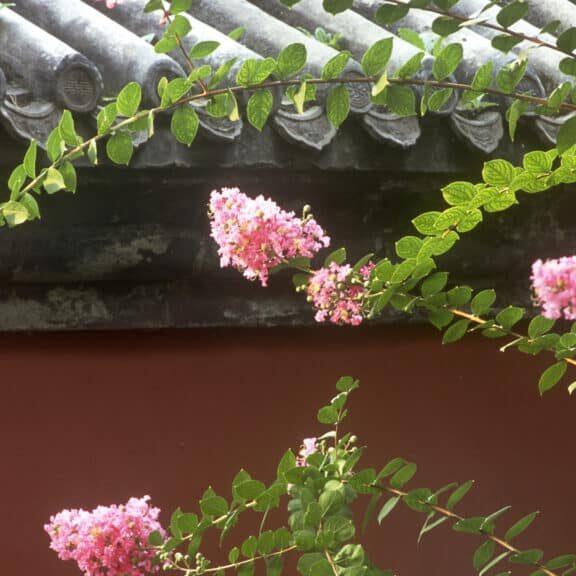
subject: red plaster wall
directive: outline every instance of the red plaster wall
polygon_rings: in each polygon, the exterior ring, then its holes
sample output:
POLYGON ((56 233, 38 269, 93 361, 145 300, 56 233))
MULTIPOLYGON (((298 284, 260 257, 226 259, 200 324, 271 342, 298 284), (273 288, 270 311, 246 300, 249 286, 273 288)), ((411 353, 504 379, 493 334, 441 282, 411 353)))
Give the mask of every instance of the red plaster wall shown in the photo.
MULTIPOLYGON (((486 514, 511 503, 510 522, 537 508, 543 512, 536 525, 519 542, 527 547, 542 546, 551 554, 576 551, 574 484, 574 419, 576 400, 560 389, 539 400, 535 381, 545 359, 498 353, 496 342, 475 340, 443 348, 433 330, 407 327, 399 332, 381 328, 355 330, 234 330, 155 334, 85 334, 0 337, 1 395, 0 411, 2 520, 0 527, 3 576, 71 576, 78 573, 73 565, 57 560, 41 527, 50 515, 66 507, 89 507, 127 500, 128 496, 150 494, 166 515, 178 504, 189 510, 209 483, 223 492, 241 466, 265 481, 271 480, 276 459, 289 445, 297 449, 300 439, 322 431, 315 421, 315 410, 332 395, 336 377, 348 373, 362 379, 362 389, 353 396, 349 425, 369 447, 366 463, 377 466, 397 454, 418 462, 417 484, 437 487, 451 480, 477 479, 477 486, 462 506, 463 513, 486 514)), ((405 576, 472 575, 471 556, 478 539, 440 528, 416 546, 420 515, 400 508, 395 520, 370 531, 365 540, 375 560, 405 576)))

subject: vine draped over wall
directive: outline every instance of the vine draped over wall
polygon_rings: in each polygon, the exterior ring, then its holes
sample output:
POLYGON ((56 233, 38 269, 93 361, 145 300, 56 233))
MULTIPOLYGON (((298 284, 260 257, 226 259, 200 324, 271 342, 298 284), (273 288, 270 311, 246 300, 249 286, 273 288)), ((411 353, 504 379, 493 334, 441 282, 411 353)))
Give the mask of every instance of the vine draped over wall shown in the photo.
MULTIPOLYGON (((171 131, 178 143, 194 145, 199 125, 199 107, 212 117, 238 121, 242 115, 260 132, 274 109, 277 89, 299 114, 316 99, 319 86, 327 91, 325 106, 328 119, 336 129, 346 121, 351 109, 350 87, 356 84, 370 85, 371 102, 403 117, 440 110, 457 94, 461 105, 472 111, 493 105, 492 96, 506 103, 510 139, 514 138, 519 118, 528 111, 552 115, 576 112, 574 82, 566 80, 542 97, 521 90, 532 51, 543 47, 562 56, 557 66, 565 78, 576 77, 576 27, 552 36, 559 24, 550 22, 536 36, 517 31, 513 26, 527 14, 526 2, 515 0, 500 8, 495 20, 483 16, 484 10, 469 19, 450 11, 460 0, 390 0, 379 3, 374 20, 386 27, 418 8, 434 15, 432 30, 439 36, 432 49, 432 79, 421 76, 425 49, 417 35, 404 31, 402 37, 418 46, 420 52, 392 71, 389 66, 395 39, 387 36, 373 44, 361 58, 362 74, 351 77, 345 71, 352 54, 343 50, 327 63, 318 77, 304 72, 308 56, 304 44, 287 45, 276 57, 243 61, 231 86, 226 84, 236 60, 230 59, 215 70, 201 61, 219 47, 217 42, 200 42, 187 51, 182 41, 191 30, 184 13, 191 8, 192 0, 150 0, 144 11, 160 13, 167 27, 155 47, 159 53, 181 52, 188 65, 188 76, 158 82, 159 106, 142 108, 142 87, 131 81, 98 113, 96 134, 86 140, 77 133, 72 113, 65 110, 47 142, 48 165, 39 164, 37 142, 31 142, 22 162, 13 171, 7 184, 10 198, 0 206, 0 223, 14 226, 40 218, 37 194, 77 190, 76 159, 86 158, 94 165, 104 153, 115 164, 129 165, 134 149, 133 136, 139 132, 153 138, 158 115, 171 113, 171 131), (464 58, 462 44, 449 41, 452 34, 469 26, 486 27, 496 33, 491 46, 516 58, 496 71, 491 60, 478 68, 469 84, 451 79, 464 58), (531 47, 517 54, 511 51, 521 43, 531 47), (249 95, 245 108, 238 102, 240 94, 249 95)), ((365 522, 384 520, 401 501, 425 517, 419 538, 444 523, 451 523, 454 530, 476 534, 484 540, 474 554, 473 565, 481 576, 509 563, 529 566, 532 576, 566 576, 576 571, 576 554, 545 560, 541 549, 519 549, 511 542, 535 520, 535 512, 513 522, 502 536, 495 528, 508 506, 487 516, 463 518, 453 510, 473 484, 449 484, 437 490, 427 488, 405 489, 417 466, 398 457, 379 470, 357 469, 363 452, 354 435, 341 433, 349 393, 359 385, 353 378, 343 378, 337 384, 338 394, 317 413, 319 421, 333 428, 322 437, 306 439, 298 457, 288 450, 277 467, 277 479, 268 487, 242 470, 233 481, 231 501, 208 489, 199 501, 199 514, 175 510, 167 532, 157 524, 157 511, 144 500, 132 499, 126 506, 61 512, 46 528, 60 557, 76 560, 85 574, 103 576, 140 575, 165 569, 191 576, 232 571, 248 576, 260 562, 271 576, 281 573, 284 555, 298 554, 298 571, 304 576, 364 576, 386 574, 372 564, 358 540, 359 534, 348 505, 361 495, 369 498, 365 522), (229 551, 227 564, 213 563, 200 552, 203 535, 212 530, 220 531, 222 542, 242 514, 249 510, 263 515, 260 531, 229 551), (288 496, 286 526, 265 531, 266 514, 288 496)), ((447 208, 414 217, 414 233, 397 240, 395 261, 369 254, 353 264, 346 264, 346 249, 336 249, 316 268, 311 260, 330 240, 306 206, 300 219, 263 197, 251 199, 235 188, 212 192, 210 203, 212 233, 219 246, 222 265, 230 265, 266 285, 269 275, 284 267, 295 269, 294 286, 314 305, 317 321, 357 325, 391 306, 408 314, 418 311, 443 333, 442 343, 455 342, 471 331, 504 341, 499 350, 514 348, 526 354, 550 353, 555 360, 538 379, 541 394, 556 386, 576 362, 576 322, 567 332, 551 332, 557 318, 576 318, 576 263, 573 257, 534 264, 532 279, 536 301, 543 306, 543 315, 536 315, 523 330, 517 327, 527 311, 501 302, 492 288, 475 293, 469 286, 449 286, 449 272, 439 269, 439 257, 451 250, 461 238, 481 224, 487 215, 514 207, 523 193, 531 195, 576 182, 576 116, 565 119, 553 149, 525 153, 520 167, 500 158, 484 163, 481 182, 453 181, 441 190, 447 208)), ((334 15, 355 7, 355 0, 323 0, 323 8, 334 15)), ((121 0, 107 0, 112 10, 121 0)), ((300 0, 281 0, 288 7, 300 0)))

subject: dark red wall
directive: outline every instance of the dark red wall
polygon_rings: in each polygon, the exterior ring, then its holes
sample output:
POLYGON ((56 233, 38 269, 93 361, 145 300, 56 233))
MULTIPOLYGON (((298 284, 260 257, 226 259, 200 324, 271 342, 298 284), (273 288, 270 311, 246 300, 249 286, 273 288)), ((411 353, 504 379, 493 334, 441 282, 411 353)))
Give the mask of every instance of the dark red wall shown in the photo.
MULTIPOLYGON (((3 554, 1 575, 71 576, 78 573, 74 566, 57 560, 41 527, 50 515, 66 507, 86 507, 125 501, 129 496, 149 494, 166 514, 177 505, 190 510, 209 483, 223 493, 241 466, 265 481, 272 478, 276 460, 289 445, 297 449, 301 438, 322 433, 314 418, 317 408, 332 396, 335 379, 347 373, 361 378, 362 386, 352 399, 349 425, 369 447, 366 464, 377 466, 399 454, 420 464, 416 484, 437 487, 451 480, 475 479, 478 485, 461 507, 464 514, 487 514, 508 503, 514 507, 507 515, 510 522, 535 509, 543 511, 540 520, 519 542, 527 547, 542 546, 551 554, 576 551, 574 484, 574 417, 576 401, 559 388, 540 400, 535 385, 545 359, 498 353, 496 342, 473 340, 443 348, 435 331, 422 328, 352 330, 221 330, 163 334, 88 334, 0 337, 2 466, 0 485, 3 498, 0 540, 3 554)), ((415 545, 421 515, 400 508, 382 527, 371 530, 365 539, 370 552, 381 564, 407 576, 472 574, 471 555, 478 538, 440 528, 419 546, 415 545)))

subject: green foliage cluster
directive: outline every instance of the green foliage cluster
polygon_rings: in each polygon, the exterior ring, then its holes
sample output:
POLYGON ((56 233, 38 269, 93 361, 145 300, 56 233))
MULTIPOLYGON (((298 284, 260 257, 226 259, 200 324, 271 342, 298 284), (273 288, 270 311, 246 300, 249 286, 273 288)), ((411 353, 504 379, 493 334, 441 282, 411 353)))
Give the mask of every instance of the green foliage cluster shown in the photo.
POLYGON ((375 521, 381 525, 401 503, 423 517, 417 540, 446 523, 456 532, 477 535, 482 541, 473 555, 472 564, 477 574, 510 575, 510 567, 524 565, 530 569, 531 576, 567 576, 576 571, 576 555, 571 553, 545 560, 543 551, 537 548, 519 548, 512 542, 528 528, 537 517, 537 511, 506 522, 502 519, 510 509, 510 505, 483 516, 463 516, 455 510, 472 488, 473 481, 447 484, 437 489, 411 486, 417 470, 416 464, 399 457, 391 459, 380 470, 360 467, 364 449, 352 433, 341 433, 350 393, 359 386, 358 380, 344 376, 336 384, 337 394, 318 411, 317 421, 331 428, 318 439, 318 450, 303 462, 289 449, 277 465, 275 480, 267 486, 242 469, 233 479, 230 497, 225 497, 208 488, 199 500, 197 513, 177 509, 171 517, 169 538, 164 539, 158 531, 150 535, 150 544, 158 550, 158 561, 167 569, 193 576, 210 573, 221 575, 233 570, 241 576, 251 576, 259 563, 265 566, 267 576, 278 576, 282 573, 285 555, 296 555, 298 573, 302 576, 391 576, 393 572, 374 565, 367 550, 360 543, 362 530, 375 521), (242 515, 248 512, 263 515, 259 530, 228 550, 226 564, 217 564, 201 552, 202 541, 209 531, 219 531, 221 546, 242 515), (283 504, 288 510, 287 524, 273 529, 266 529, 267 513, 283 504), (363 522, 354 518, 362 498, 366 501, 363 522))

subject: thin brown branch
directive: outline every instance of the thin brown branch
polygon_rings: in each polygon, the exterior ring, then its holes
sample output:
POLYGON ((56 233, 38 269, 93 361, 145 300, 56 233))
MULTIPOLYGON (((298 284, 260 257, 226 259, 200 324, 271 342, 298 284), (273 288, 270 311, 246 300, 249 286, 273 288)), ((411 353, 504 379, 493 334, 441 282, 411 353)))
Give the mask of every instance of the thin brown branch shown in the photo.
MULTIPOLYGON (((248 92, 267 88, 295 86, 301 84, 301 80, 276 80, 252 86, 236 86, 210 90, 184 97, 167 108, 158 106, 149 110, 144 110, 114 125, 102 134, 98 134, 66 152, 63 156, 46 168, 40 171, 38 175, 27 183, 20 191, 20 195, 31 190, 40 184, 46 175, 49 168, 56 168, 66 161, 78 157, 94 142, 95 143, 151 114, 156 114, 166 112, 192 102, 231 92, 236 93, 248 92)), ((476 91, 470 84, 430 80, 389 78, 389 83, 394 84, 424 86, 476 91)), ((372 84, 378 81, 378 77, 366 76, 364 77, 344 77, 326 80, 318 78, 305 80, 309 84, 325 85, 338 84, 372 84)), ((509 94, 495 89, 485 89, 480 92, 526 101, 541 105, 546 105, 548 101, 544 98, 518 93, 509 94)), ((560 105, 560 109, 571 111, 576 111, 576 104, 564 102, 560 105)))
MULTIPOLYGON (((524 41, 532 43, 538 47, 545 47, 558 52, 566 56, 574 58, 574 54, 542 39, 537 37, 521 33, 505 27, 485 21, 468 18, 464 16, 456 15, 433 6, 427 5, 419 9, 442 16, 446 16, 463 23, 468 23, 473 21, 474 25, 497 31, 500 33, 512 36, 524 41)), ((409 6, 409 4, 401 0, 386 0, 396 5, 409 6)))
MULTIPOLYGON (((481 535, 507 551, 514 554, 518 554, 522 551, 504 539, 493 535, 485 531, 480 531, 481 535)), ((447 509, 437 505, 431 504, 423 500, 416 500, 421 504, 428 507, 432 510, 445 517, 458 521, 465 520, 465 518, 447 509)), ((385 486, 372 486, 378 488, 391 494, 400 497, 405 497, 408 493, 400 490, 385 486)), ((560 576, 559 574, 549 569, 543 564, 539 562, 533 562, 532 565, 548 576, 560 576)))
MULTIPOLYGON (((184 58, 190 73, 192 73, 196 68, 190 57, 187 52, 183 44, 182 40, 178 34, 174 34, 178 47, 184 58)), ((165 20, 170 24, 172 23, 172 17, 170 13, 162 3, 162 9, 164 16, 165 20)), ((199 78, 196 82, 201 89, 204 94, 206 94, 207 90, 206 86, 202 80, 199 78)))
MULTIPOLYGON (((489 322, 475 315, 466 312, 456 308, 451 308, 448 310, 455 315, 462 318, 466 319, 478 325, 483 325, 489 322)), ((499 325, 491 325, 496 329, 501 330, 505 332, 510 336, 514 337, 517 339, 524 339, 526 336, 511 330, 508 330, 503 327, 499 325)), ((569 358, 562 359, 568 364, 576 366, 576 360, 569 358)))
POLYGON ((198 569, 193 569, 185 567, 172 563, 170 568, 183 572, 188 576, 194 576, 198 574, 210 574, 228 570, 236 569, 241 566, 249 564, 261 560, 281 556, 297 549, 296 545, 274 552, 268 554, 257 556, 253 558, 215 567, 204 569, 200 572, 198 569))

